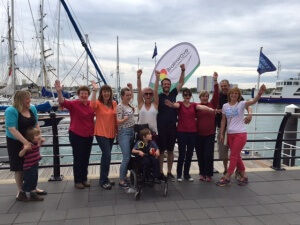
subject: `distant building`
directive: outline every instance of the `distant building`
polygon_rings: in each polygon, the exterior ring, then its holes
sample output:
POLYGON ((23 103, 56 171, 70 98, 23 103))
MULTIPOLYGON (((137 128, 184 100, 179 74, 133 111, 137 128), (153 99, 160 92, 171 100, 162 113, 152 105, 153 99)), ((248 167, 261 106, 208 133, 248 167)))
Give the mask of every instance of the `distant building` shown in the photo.
POLYGON ((214 88, 213 89, 214 84, 213 77, 211 76, 202 76, 199 78, 197 78, 197 92, 199 92, 203 90, 205 90, 209 92, 213 92, 214 88))

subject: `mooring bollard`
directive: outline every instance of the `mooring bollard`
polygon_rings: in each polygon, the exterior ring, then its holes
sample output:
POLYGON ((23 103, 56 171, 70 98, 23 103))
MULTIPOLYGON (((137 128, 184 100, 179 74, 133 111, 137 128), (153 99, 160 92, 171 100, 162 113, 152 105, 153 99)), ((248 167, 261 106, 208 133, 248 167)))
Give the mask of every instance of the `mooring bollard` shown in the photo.
MULTIPOLYGON (((296 155, 296 150, 295 145, 296 147, 296 142, 297 136, 298 118, 292 117, 291 116, 288 120, 285 128, 284 139, 288 139, 290 141, 284 141, 283 146, 284 151, 284 156, 289 156, 291 157, 296 155), (286 133, 287 131, 291 132, 293 133, 286 133), (290 139, 294 139, 293 141, 290 139)), ((296 113, 300 112, 300 108, 293 104, 292 104, 285 107, 285 112, 296 113)), ((287 165, 288 166, 295 166, 295 159, 293 158, 291 159, 283 159, 283 164, 287 165)))

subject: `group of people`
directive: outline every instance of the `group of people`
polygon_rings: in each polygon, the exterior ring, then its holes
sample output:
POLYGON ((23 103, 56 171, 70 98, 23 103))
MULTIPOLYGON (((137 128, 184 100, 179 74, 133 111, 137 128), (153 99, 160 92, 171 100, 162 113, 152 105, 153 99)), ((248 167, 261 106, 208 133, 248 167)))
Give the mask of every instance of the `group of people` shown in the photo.
MULTIPOLYGON (((230 178, 236 167, 240 173, 239 184, 244 186, 248 181, 240 154, 246 142, 247 135, 244 123, 251 122, 251 110, 249 106, 257 102, 266 89, 263 84, 254 100, 242 101, 241 92, 238 88, 229 89, 229 82, 225 80, 220 81, 220 88, 217 80, 218 76, 217 72, 213 73, 214 87, 214 93, 212 98, 209 102, 209 94, 206 90, 199 93, 200 103, 191 102, 192 94, 191 90, 183 87, 185 76, 185 64, 180 65, 181 74, 177 86, 171 89, 171 79, 165 78, 160 81, 160 71, 155 71, 156 78, 154 88, 147 87, 143 89, 141 84, 142 70, 137 70, 137 85, 138 121, 134 117, 135 109, 132 105, 133 93, 131 83, 121 90, 121 102, 117 103, 113 98, 112 88, 107 85, 100 86, 92 81, 92 91, 87 86, 81 86, 77 91, 78 99, 74 100, 65 99, 62 94, 63 87, 58 79, 55 83, 59 104, 69 111, 71 120, 69 131, 69 138, 73 153, 74 184, 76 188, 83 189, 91 185, 88 179, 88 166, 94 135, 102 153, 99 184, 102 188, 109 190, 115 183, 109 180, 109 173, 113 143, 116 137, 123 156, 120 168, 119 186, 124 189, 128 189, 127 169, 132 152, 144 157, 144 163, 154 165, 156 181, 166 180, 182 182, 184 180, 193 181, 190 172, 191 160, 195 148, 198 160, 201 181, 211 182, 213 174, 214 146, 216 126, 219 155, 224 164, 224 176, 216 184, 220 186, 230 185, 230 178), (133 145, 135 124, 147 124, 147 128, 140 131, 140 141, 133 145), (174 147, 177 138, 178 145, 177 179, 171 172, 174 159, 174 147), (167 158, 167 177, 163 172, 163 163, 166 152, 167 158), (182 90, 183 101, 176 101, 177 94, 182 90), (244 109, 248 109, 249 114, 244 120, 244 109), (231 150, 229 168, 228 165, 228 149, 231 150), (158 94, 159 80, 161 84, 162 92, 158 94), (228 137, 228 143, 224 142, 226 132, 228 137), (91 100, 88 99, 92 92, 91 100)), ((15 171, 15 178, 18 189, 17 200, 24 201, 33 200, 37 201, 44 200, 37 195, 48 194, 43 190, 37 188, 37 167, 40 157, 39 148, 44 140, 41 136, 35 107, 30 104, 30 93, 26 91, 17 91, 14 97, 14 104, 6 110, 5 114, 7 142, 11 171, 15 171), (27 197, 26 192, 30 192, 30 198, 27 197), (26 175, 29 169, 31 175, 26 175)))

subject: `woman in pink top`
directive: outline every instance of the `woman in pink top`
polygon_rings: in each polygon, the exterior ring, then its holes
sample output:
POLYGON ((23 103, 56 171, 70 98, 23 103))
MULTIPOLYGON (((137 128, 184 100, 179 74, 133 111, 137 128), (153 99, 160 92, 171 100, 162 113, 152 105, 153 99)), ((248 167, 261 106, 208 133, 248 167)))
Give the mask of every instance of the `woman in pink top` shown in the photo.
POLYGON ((168 100, 165 101, 165 104, 169 106, 169 107, 178 108, 178 116, 177 135, 178 147, 179 153, 177 167, 177 181, 182 183, 182 170, 184 164, 184 179, 192 182, 193 180, 189 173, 191 162, 192 157, 195 146, 197 132, 196 119, 196 110, 204 110, 214 112, 213 109, 203 105, 198 105, 193 102, 189 102, 192 96, 192 92, 188 88, 184 88, 182 92, 183 98, 185 100, 173 103, 168 100))
POLYGON ((117 104, 112 98, 112 89, 110 86, 106 85, 101 86, 99 93, 98 100, 96 100, 96 94, 100 87, 93 81, 92 82, 93 90, 92 94, 91 103, 91 107, 95 110, 96 114, 95 136, 99 146, 102 152, 100 172, 100 178, 99 183, 102 188, 109 190, 112 188, 111 183, 108 178, 110 166, 111 158, 111 153, 113 145, 117 130, 116 113, 116 108, 117 104))
MULTIPOLYGON (((200 175, 199 180, 208 182, 212 182, 213 170, 214 151, 215 133, 215 114, 210 113, 205 111, 197 111, 197 133, 196 144, 195 148, 197 156, 200 175)), ((219 89, 217 79, 218 75, 215 71, 213 75, 214 83, 214 93, 210 102, 209 100, 209 93, 204 90, 199 93, 200 105, 204 105, 214 109, 216 109, 218 105, 219 99, 219 89)))
POLYGON ((90 106, 90 102, 88 99, 90 92, 89 88, 86 86, 80 86, 77 91, 78 99, 74 100, 65 100, 62 94, 63 86, 61 86, 60 81, 56 79, 55 83, 55 87, 58 95, 58 100, 61 106, 69 110, 71 122, 70 121, 69 135, 69 139, 72 147, 73 155, 73 170, 74 176, 75 188, 82 189, 86 187, 90 187, 90 183, 87 178, 89 161, 93 141, 94 129, 94 116, 95 112, 90 106))

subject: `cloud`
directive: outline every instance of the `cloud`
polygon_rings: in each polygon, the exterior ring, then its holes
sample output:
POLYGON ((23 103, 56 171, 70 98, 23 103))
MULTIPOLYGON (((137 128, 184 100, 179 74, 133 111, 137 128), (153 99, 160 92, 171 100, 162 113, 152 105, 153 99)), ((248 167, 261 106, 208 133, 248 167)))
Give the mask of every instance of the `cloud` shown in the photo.
MULTIPOLYGON (((158 48, 158 59, 170 48, 180 42, 185 41, 192 43, 198 50, 201 61, 201 65, 186 85, 192 87, 196 86, 196 77, 203 75, 208 75, 217 70, 221 77, 229 79, 243 86, 247 86, 255 84, 257 77, 257 70, 260 46, 264 47, 263 51, 276 66, 278 61, 282 63, 281 77, 295 76, 300 70, 299 60, 300 56, 300 15, 298 11, 300 7, 300 2, 296 0, 267 0, 263 1, 257 0, 236 1, 200 0, 173 1, 145 0, 125 0, 95 1, 88 0, 84 1, 66 1, 84 34, 89 34, 92 50, 111 85, 115 84, 114 78, 109 75, 116 73, 116 37, 119 36, 120 69, 122 77, 122 87, 128 81, 136 83, 135 71, 138 65, 144 69, 143 82, 144 86, 148 84, 154 65, 154 60, 151 59, 155 41, 158 48)), ((71 25, 62 8, 62 38, 65 49, 61 53, 71 62, 71 55, 80 55, 83 50, 71 25)), ((55 53, 55 33, 54 28, 57 21, 57 1, 45 0, 46 20, 48 25, 47 32, 51 30, 53 34, 48 36, 50 45, 55 53)), ((34 35, 28 3, 22 1, 18 5, 18 10, 25 19, 18 21, 27 29, 24 31, 19 30, 20 38, 34 35)), ((261 77, 262 82, 275 82, 276 73, 269 73, 261 77)), ((34 1, 32 5, 36 22, 38 7, 34 1)), ((65 63, 65 67, 60 71, 67 74, 67 67, 65 63)), ((55 57, 49 60, 55 66, 55 57)), ((90 62, 90 71, 95 73, 90 62)), ((82 59, 79 64, 84 64, 82 59)), ((78 65, 77 70, 81 69, 78 65)))

